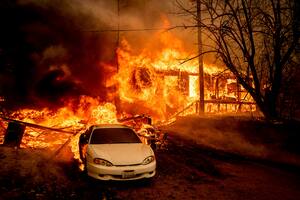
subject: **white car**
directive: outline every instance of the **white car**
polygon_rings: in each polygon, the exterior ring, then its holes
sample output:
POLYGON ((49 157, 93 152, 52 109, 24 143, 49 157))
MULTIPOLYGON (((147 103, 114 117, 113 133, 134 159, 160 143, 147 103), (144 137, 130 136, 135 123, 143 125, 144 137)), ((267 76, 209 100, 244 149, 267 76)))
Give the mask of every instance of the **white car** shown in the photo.
POLYGON ((150 146, 143 144, 133 129, 123 125, 100 125, 98 126, 91 126, 85 133, 80 136, 79 146, 81 159, 83 160, 88 175, 97 179, 104 180, 132 180, 144 178, 150 178, 154 176, 156 172, 156 162, 154 153, 150 146))

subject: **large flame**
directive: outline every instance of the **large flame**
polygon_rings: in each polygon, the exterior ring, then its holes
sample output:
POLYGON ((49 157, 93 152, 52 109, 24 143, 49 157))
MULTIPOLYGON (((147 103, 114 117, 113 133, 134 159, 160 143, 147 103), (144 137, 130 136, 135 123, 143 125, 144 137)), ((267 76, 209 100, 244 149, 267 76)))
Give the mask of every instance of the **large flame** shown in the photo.
MULTIPOLYGON (((29 109, 23 109, 15 112, 9 117, 25 122, 42 126, 41 128, 28 126, 22 140, 21 147, 40 148, 55 148, 67 142, 71 147, 75 158, 79 158, 78 151, 78 138, 81 132, 91 125, 96 124, 105 124, 118 123, 116 107, 111 103, 101 102, 98 98, 94 98, 87 96, 80 96, 78 100, 68 100, 65 102, 65 106, 56 110, 50 110, 48 107, 41 110, 29 109), (58 129, 58 131, 47 130, 42 127, 48 127, 58 129), (59 130, 66 131, 61 133, 59 130)), ((6 125, 1 124, 1 127, 5 127, 6 125)))
MULTIPOLYGON (((199 95, 198 90, 198 72, 199 68, 197 59, 188 59, 196 56, 190 54, 185 48, 183 42, 177 38, 170 32, 157 32, 144 44, 144 48, 136 53, 126 39, 123 39, 117 52, 118 56, 118 72, 108 81, 108 85, 118 85, 118 97, 120 98, 122 110, 135 114, 140 113, 150 115, 157 120, 165 120, 172 115, 180 110, 184 109, 187 105, 196 100, 199 95)), ((204 64, 204 73, 211 74, 220 72, 222 69, 213 65, 204 64)), ((212 95, 212 92, 208 89, 205 95, 207 100, 212 95)))
POLYGON ((79 101, 69 100, 65 102, 65 106, 56 110, 52 110, 45 108, 41 110, 29 109, 24 109, 16 112, 11 115, 16 119, 31 123, 39 124, 43 126, 53 127, 60 128, 66 128, 70 127, 74 128, 81 127, 83 122, 86 125, 108 123, 117 123, 116 109, 114 105, 110 103, 101 103, 99 99, 86 96, 80 96, 78 100, 79 101), (75 105, 75 102, 79 104, 75 105))

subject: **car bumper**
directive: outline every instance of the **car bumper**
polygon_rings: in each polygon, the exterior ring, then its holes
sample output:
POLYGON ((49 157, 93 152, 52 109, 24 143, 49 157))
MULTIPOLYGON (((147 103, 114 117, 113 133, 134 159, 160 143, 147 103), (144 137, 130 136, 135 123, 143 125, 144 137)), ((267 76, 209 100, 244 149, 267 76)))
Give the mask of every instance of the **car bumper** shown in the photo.
POLYGON ((94 178, 102 180, 135 180, 145 178, 150 178, 154 176, 156 172, 156 161, 153 162, 147 165, 143 165, 123 166, 113 166, 109 167, 95 164, 93 163, 87 162, 87 171, 88 175, 94 178))

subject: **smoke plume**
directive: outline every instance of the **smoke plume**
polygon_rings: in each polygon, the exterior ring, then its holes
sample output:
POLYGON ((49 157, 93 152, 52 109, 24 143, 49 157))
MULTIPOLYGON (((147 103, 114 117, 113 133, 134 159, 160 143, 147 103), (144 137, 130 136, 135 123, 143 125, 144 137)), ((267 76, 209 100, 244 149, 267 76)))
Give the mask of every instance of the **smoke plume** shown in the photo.
MULTIPOLYGON (((145 28, 162 26, 162 16, 172 10, 173 3, 168 1, 119 0, 119 13, 117 1, 97 0, 69 0, 19 0, 13 1, 5 0, 0 2, 0 21, 2 28, 0 35, 0 96, 5 96, 9 105, 24 106, 32 105, 37 106, 44 103, 51 103, 57 105, 66 97, 76 97, 80 95, 87 95, 100 97, 104 101, 107 95, 106 80, 109 75, 115 73, 116 69, 107 65, 116 66, 116 58, 115 53, 118 43, 117 36, 118 20, 120 29, 145 28)), ((135 33, 127 33, 121 32, 119 37, 127 37, 135 44, 135 48, 140 48, 151 32, 142 32, 131 37, 135 33)))

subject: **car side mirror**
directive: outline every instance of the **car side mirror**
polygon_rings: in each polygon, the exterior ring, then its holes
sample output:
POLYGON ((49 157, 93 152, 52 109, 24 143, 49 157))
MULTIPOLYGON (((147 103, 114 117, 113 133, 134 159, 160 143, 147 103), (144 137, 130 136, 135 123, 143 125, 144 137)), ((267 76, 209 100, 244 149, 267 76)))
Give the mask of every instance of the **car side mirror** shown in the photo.
POLYGON ((83 143, 88 143, 89 136, 86 134, 82 134, 80 137, 80 142, 83 143))

